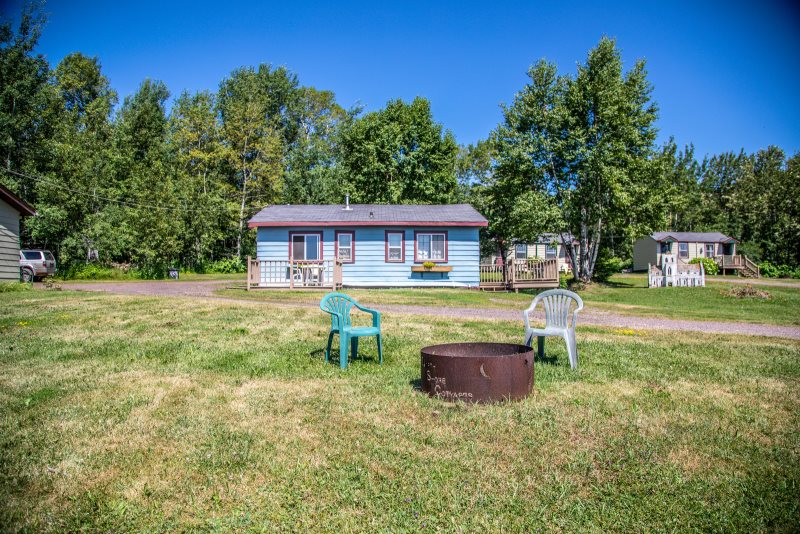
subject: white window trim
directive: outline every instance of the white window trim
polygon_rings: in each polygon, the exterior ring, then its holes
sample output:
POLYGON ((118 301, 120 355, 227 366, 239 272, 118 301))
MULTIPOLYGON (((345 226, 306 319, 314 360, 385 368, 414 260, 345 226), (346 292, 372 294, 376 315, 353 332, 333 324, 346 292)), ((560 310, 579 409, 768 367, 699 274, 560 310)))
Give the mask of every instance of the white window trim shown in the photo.
POLYGON ((446 232, 416 232, 414 237, 415 239, 415 262, 422 262, 445 263, 448 261, 448 241, 446 232), (433 236, 442 236, 444 247, 444 255, 442 259, 424 258, 420 258, 420 249, 419 245, 421 236, 431 236, 430 245, 430 252, 433 253, 433 236))

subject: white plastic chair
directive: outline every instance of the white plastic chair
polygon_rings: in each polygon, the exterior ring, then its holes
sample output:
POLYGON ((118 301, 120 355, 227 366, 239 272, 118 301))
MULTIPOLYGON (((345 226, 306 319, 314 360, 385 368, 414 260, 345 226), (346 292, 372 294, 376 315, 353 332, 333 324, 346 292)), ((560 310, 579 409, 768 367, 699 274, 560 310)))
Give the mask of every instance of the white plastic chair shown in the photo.
MULTIPOLYGON (((529 308, 522 312, 525 326, 525 345, 531 347, 534 336, 546 337, 551 336, 558 336, 564 338, 569 356, 570 364, 573 369, 577 369, 578 359, 575 332, 575 327, 578 312, 583 309, 583 302, 579 295, 563 289, 553 289, 541 293, 536 296, 529 308), (529 313, 533 312, 539 302, 542 302, 545 313, 545 327, 537 329, 530 326, 529 313), (569 321, 570 311, 573 302, 577 305, 572 313, 572 322, 569 321)), ((543 356, 543 344, 540 344, 540 357, 543 356)))

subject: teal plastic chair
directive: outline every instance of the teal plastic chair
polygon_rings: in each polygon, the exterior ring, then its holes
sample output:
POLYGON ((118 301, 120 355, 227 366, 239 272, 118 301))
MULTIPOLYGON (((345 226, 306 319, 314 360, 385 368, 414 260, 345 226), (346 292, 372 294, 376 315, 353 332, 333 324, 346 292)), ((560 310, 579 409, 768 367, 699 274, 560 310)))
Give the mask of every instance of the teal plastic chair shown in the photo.
POLYGON ((345 369, 348 364, 348 345, 352 350, 353 358, 357 357, 358 349, 358 338, 376 336, 378 349, 379 363, 382 363, 382 344, 380 326, 380 312, 361 306, 351 297, 345 294, 333 292, 323 297, 320 303, 321 310, 331 315, 331 330, 329 334, 324 360, 329 361, 331 344, 334 336, 338 334, 340 339, 340 368, 345 369), (353 307, 372 315, 372 327, 353 327, 351 321, 351 312, 353 307))

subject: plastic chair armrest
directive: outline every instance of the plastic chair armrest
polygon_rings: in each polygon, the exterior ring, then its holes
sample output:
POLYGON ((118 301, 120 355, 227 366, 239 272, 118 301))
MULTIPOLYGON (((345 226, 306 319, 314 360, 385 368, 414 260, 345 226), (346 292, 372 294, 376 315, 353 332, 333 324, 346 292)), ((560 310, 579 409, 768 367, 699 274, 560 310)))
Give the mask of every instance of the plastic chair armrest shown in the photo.
POLYGON ((372 327, 380 327, 380 313, 379 311, 367 308, 356 303, 355 307, 364 312, 372 315, 372 327))

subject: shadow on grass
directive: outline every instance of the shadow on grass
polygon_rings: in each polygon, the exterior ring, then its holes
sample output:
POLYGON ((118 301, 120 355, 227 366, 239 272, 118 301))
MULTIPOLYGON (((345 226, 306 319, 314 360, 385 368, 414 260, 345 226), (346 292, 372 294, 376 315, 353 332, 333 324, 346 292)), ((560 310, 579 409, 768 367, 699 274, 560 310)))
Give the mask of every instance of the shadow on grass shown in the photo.
POLYGON ((537 353, 534 358, 534 365, 538 363, 541 364, 554 365, 558 365, 558 358, 554 356, 548 355, 546 352, 545 355, 540 357, 537 353))
MULTIPOLYGON (((373 361, 377 363, 379 360, 377 353, 373 354, 368 353, 366 354, 360 350, 354 359, 352 352, 348 352, 348 362, 359 361, 373 361)), ((339 349, 332 346, 330 351, 329 364, 339 366, 340 364, 340 353, 339 349)), ((308 354, 310 358, 319 358, 324 360, 325 356, 325 348, 311 350, 308 354)))
POLYGON ((646 287, 632 283, 619 281, 612 281, 611 280, 604 282, 598 282, 596 283, 598 286, 619 289, 646 289, 646 287))
POLYGON ((409 385, 413 388, 413 390, 418 392, 422 391, 422 382, 421 378, 417 378, 409 381, 409 385))

